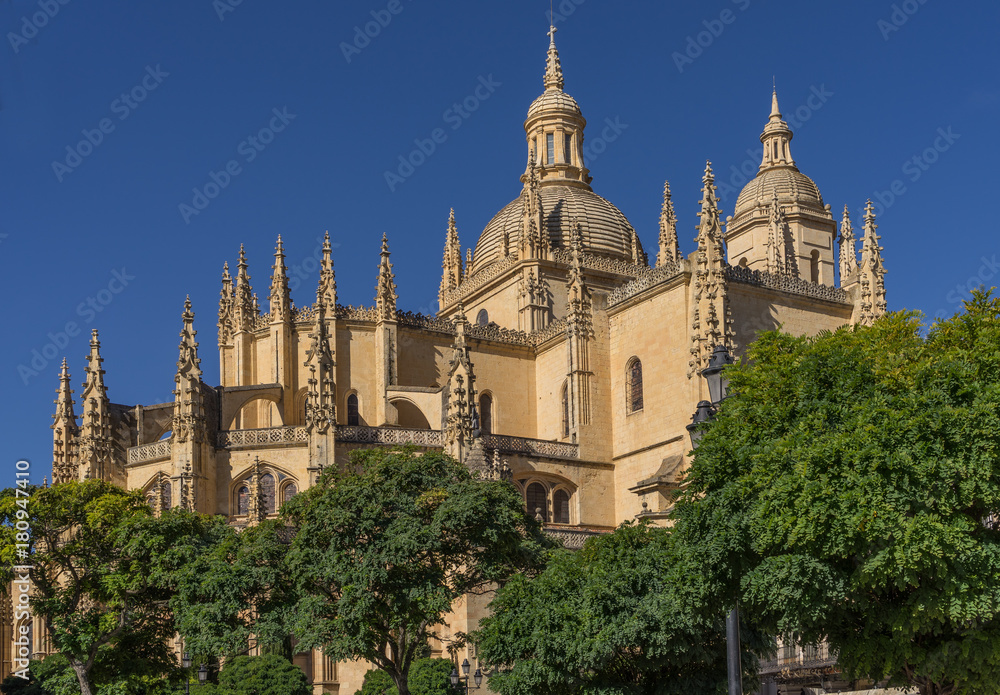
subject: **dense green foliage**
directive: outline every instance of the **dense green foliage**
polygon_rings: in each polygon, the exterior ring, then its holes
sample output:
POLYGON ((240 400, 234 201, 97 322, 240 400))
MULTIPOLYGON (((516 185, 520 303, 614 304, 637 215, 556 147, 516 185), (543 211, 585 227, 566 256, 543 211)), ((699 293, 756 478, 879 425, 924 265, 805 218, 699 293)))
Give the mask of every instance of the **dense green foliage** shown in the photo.
POLYGON ((855 675, 919 686, 926 693, 995 693, 1000 666, 1000 531, 996 518, 1000 495, 1000 301, 978 293, 962 314, 924 330, 913 315, 889 315, 870 328, 844 329, 805 339, 770 332, 753 344, 743 365, 728 369, 732 392, 698 448, 676 516, 676 532, 684 545, 701 554, 706 581, 730 606, 736 598, 771 631, 808 643, 825 639, 838 651, 840 664, 855 675))
POLYGON ((13 675, 9 676, 0 683, 0 692, 4 695, 54 695, 51 691, 44 688, 37 674, 42 662, 33 660, 29 666, 29 678, 26 679, 19 676, 13 675))
MULTIPOLYGON (((450 660, 437 658, 421 658, 414 661, 409 672, 408 685, 411 695, 461 695, 465 689, 461 684, 456 687, 451 685, 450 675, 455 666, 450 660)), ((382 669, 372 669, 365 674, 362 688, 354 693, 356 695, 397 695, 398 693, 390 676, 382 669)))
MULTIPOLYGON (((504 695, 527 695, 542 692, 558 695, 665 695, 673 693, 725 693, 726 682, 724 611, 712 604, 696 569, 696 559, 682 555, 668 530, 627 522, 610 535, 589 539, 581 551, 555 550, 545 571, 534 579, 520 575, 501 588, 491 604, 492 614, 484 619, 474 637, 483 663, 499 669, 489 680, 490 688, 504 695)), ((745 682, 752 682, 757 661, 747 648, 753 646, 758 652, 766 645, 760 635, 743 626, 745 682)))
POLYGON ((220 674, 218 691, 227 695, 311 695, 312 689, 303 671, 279 654, 270 654, 261 656, 239 656, 227 661, 220 674))
POLYGON ((303 646, 319 648, 336 660, 363 658, 390 674, 400 695, 408 695, 409 668, 457 599, 467 594, 483 593, 518 571, 530 571, 541 564, 547 541, 536 522, 523 511, 523 500, 510 483, 475 479, 464 466, 444 454, 393 450, 354 451, 350 471, 326 470, 318 483, 287 503, 282 512, 299 529, 286 562, 300 596, 295 611, 294 631, 303 646))

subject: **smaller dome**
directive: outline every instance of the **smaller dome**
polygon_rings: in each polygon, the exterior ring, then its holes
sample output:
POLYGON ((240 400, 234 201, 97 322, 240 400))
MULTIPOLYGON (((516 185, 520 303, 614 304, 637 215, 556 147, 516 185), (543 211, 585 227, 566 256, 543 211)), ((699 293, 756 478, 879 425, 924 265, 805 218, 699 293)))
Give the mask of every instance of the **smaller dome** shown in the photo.
POLYGON ((578 104, 574 98, 568 94, 560 90, 546 90, 530 105, 527 115, 527 120, 530 120, 544 113, 556 111, 569 112, 576 116, 582 118, 582 113, 578 104))
POLYGON ((733 215, 734 220, 756 208, 758 204, 769 205, 776 194, 781 204, 796 203, 800 206, 813 209, 819 212, 825 212, 825 206, 820 191, 813 180, 793 167, 779 167, 765 170, 759 174, 744 187, 736 202, 733 215))

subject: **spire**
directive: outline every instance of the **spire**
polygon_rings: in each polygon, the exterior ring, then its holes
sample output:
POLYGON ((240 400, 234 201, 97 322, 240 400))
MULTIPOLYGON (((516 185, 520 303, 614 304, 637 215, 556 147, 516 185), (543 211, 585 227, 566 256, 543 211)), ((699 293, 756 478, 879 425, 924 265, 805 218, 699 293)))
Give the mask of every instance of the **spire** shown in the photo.
POLYGON ((556 46, 554 37, 557 30, 555 26, 551 26, 548 34, 550 38, 550 42, 547 55, 546 68, 544 80, 544 84, 546 91, 553 90, 562 90, 564 86, 564 80, 558 51, 556 46))
POLYGON ((194 315, 189 295, 185 301, 182 316, 182 330, 180 334, 179 355, 175 377, 173 424, 173 437, 176 442, 184 442, 190 439, 196 442, 204 441, 206 435, 204 401, 201 389, 201 372, 196 339, 197 333, 193 327, 194 315))
POLYGON ((332 259, 332 248, 329 236, 329 232, 326 232, 322 248, 323 257, 321 262, 320 279, 317 297, 317 300, 322 302, 326 308, 332 315, 335 311, 337 300, 337 291, 333 260, 332 259))
POLYGON ((396 303, 397 297, 388 242, 386 234, 383 234, 380 256, 381 256, 377 286, 377 292, 375 297, 377 312, 379 320, 395 320, 397 308, 396 303))
POLYGON ((676 216, 672 202, 669 181, 664 183, 663 202, 660 218, 659 250, 656 262, 657 267, 670 263, 675 263, 681 259, 679 240, 676 228, 676 216))
POLYGON ((243 243, 240 247, 237 269, 238 267, 233 303, 233 323, 235 332, 254 330, 256 317, 258 313, 255 300, 250 282, 251 278, 247 271, 248 267, 243 243))
POLYGON ((720 218, 721 214, 715 192, 714 175, 708 161, 703 179, 699 232, 696 238, 698 246, 692 285, 691 359, 689 363, 689 379, 706 366, 709 358, 716 345, 723 344, 732 352, 735 348, 733 326, 728 299, 725 253, 720 218))
POLYGON ((313 330, 309 335, 311 341, 304 365, 309 371, 305 417, 307 429, 323 434, 336 422, 336 415, 334 373, 335 364, 331 347, 330 333, 326 320, 328 307, 332 316, 336 306, 330 304, 324 294, 324 282, 321 275, 315 307, 313 330))
POLYGON ((279 233, 276 244, 275 255, 275 262, 272 268, 272 277, 269 300, 269 308, 272 323, 285 321, 291 319, 291 302, 287 275, 284 260, 283 243, 279 233))
POLYGON ((848 207, 845 203, 840 231, 839 248, 840 270, 840 281, 842 287, 848 283, 858 268, 857 256, 854 233, 849 214, 848 207))
POLYGON ((60 384, 57 390, 56 411, 53 417, 53 483, 61 483, 78 479, 76 441, 78 430, 74 408, 73 391, 70 387, 70 377, 66 360, 64 357, 59 378, 60 384))
POLYGON ((870 198, 867 202, 864 219, 864 233, 859 271, 860 287, 857 322, 863 325, 870 325, 878 318, 885 314, 887 309, 886 292, 884 283, 885 269, 883 263, 877 230, 876 218, 870 198))
POLYGON ((768 211, 769 220, 766 244, 767 258, 766 269, 769 273, 794 277, 798 276, 797 260, 791 233, 784 211, 780 204, 775 190, 768 211))
POLYGON ((470 246, 466 251, 466 258, 465 273, 464 277, 467 278, 471 275, 472 264, 473 260, 473 250, 470 246))
POLYGON ((103 359, 100 354, 100 343, 97 330, 93 329, 90 344, 90 350, 81 399, 83 406, 82 424, 80 428, 79 461, 86 477, 107 480, 111 473, 112 453, 112 433, 110 413, 110 405, 104 380, 105 371, 102 367, 103 359))
POLYGON ((574 334, 588 337, 593 334, 592 315, 592 295, 584 279, 581 255, 583 243, 582 238, 582 227, 578 221, 574 219, 571 224, 571 259, 567 290, 567 322, 570 329, 574 334))
POLYGON ((233 283, 228 266, 228 262, 225 262, 222 277, 222 287, 220 293, 218 320, 218 329, 219 333, 218 338, 220 345, 229 344, 233 333, 234 293, 233 283))
POLYGON ((540 193, 540 180, 537 167, 533 155, 529 159, 528 171, 524 179, 524 185, 521 196, 522 204, 522 218, 520 246, 520 259, 547 259, 549 247, 548 232, 545 226, 544 217, 540 193))
POLYGON ((463 277, 463 269, 461 248, 455 221, 454 208, 450 212, 443 259, 443 273, 439 293, 439 303, 443 306, 445 302, 445 297, 447 293, 457 288, 461 284, 463 277))
POLYGON ((474 431, 473 422, 476 415, 476 396, 474 367, 471 358, 471 349, 466 338, 468 323, 464 313, 464 307, 459 303, 455 323, 456 336, 453 345, 445 396, 447 406, 445 424, 445 449, 451 456, 464 463, 473 446, 474 431))
POLYGON ((763 147, 763 156, 760 171, 771 168, 781 166, 796 168, 790 153, 790 142, 793 138, 793 134, 788 125, 782 118, 778 104, 776 89, 772 92, 772 103, 768 121, 760 137, 763 147))

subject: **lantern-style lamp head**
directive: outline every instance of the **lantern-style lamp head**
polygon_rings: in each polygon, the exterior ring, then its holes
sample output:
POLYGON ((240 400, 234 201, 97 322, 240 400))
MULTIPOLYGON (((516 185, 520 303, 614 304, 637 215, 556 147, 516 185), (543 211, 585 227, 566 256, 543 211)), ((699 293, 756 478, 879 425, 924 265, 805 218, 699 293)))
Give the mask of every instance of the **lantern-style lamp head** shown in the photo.
POLYGON ((184 669, 190 668, 191 664, 190 652, 185 651, 182 656, 182 665, 184 669))
POLYGON ((481 684, 483 679, 483 674, 478 666, 473 677, 477 688, 479 688, 481 684))
POLYGON ((692 448, 697 449, 704 432, 700 425, 712 419, 714 413, 714 409, 711 403, 707 401, 701 401, 698 404, 691 423, 686 426, 691 440, 692 448))
POLYGON ((453 669, 450 675, 450 681, 453 686, 457 686, 459 682, 459 675, 456 669, 453 669))
POLYGON ((728 388, 728 379, 723 377, 724 368, 734 362, 724 344, 717 344, 710 358, 708 365, 702 371, 702 375, 707 379, 711 403, 717 405, 726 397, 728 388))
POLYGON ((208 675, 208 669, 205 664, 201 664, 201 665, 198 671, 198 677, 199 683, 205 683, 207 679, 208 675))
POLYGON ((463 661, 462 666, 462 668, 464 675, 468 675, 471 667, 469 662, 467 658, 463 661))

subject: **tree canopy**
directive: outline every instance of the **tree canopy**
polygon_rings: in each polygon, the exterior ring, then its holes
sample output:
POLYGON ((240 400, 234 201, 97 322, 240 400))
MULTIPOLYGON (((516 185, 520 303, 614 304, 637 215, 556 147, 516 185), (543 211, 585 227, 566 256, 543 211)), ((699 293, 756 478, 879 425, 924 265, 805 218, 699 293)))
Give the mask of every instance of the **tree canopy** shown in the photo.
POLYGON ((390 674, 400 695, 407 695, 410 666, 460 596, 485 592, 517 572, 535 570, 543 561, 543 548, 550 544, 537 523, 524 511, 521 497, 510 483, 475 479, 464 466, 442 453, 378 449, 355 451, 347 471, 326 469, 318 484, 297 495, 282 508, 285 516, 298 529, 286 562, 300 596, 295 609, 294 631, 302 646, 322 648, 333 660, 365 659, 390 674))
MULTIPOLYGON (((545 571, 534 579, 520 574, 500 589, 491 604, 492 614, 483 619, 474 637, 481 661, 497 671, 488 679, 490 688, 504 695, 526 695, 543 692, 559 695, 665 695, 675 693, 724 693, 726 687, 725 612, 711 603, 694 567, 694 558, 682 556, 668 530, 628 522, 607 536, 591 538, 580 551, 555 550, 545 571)), ((744 626, 744 661, 747 681, 755 675, 757 660, 748 648, 765 648, 761 635, 744 626)))
POLYGON ((744 363, 727 369, 732 391, 697 449, 675 517, 678 542, 701 554, 706 582, 728 605, 737 600, 769 630, 806 644, 827 640, 850 675, 919 686, 925 694, 993 693, 1000 668, 1000 529, 997 522, 1000 493, 1000 301, 979 292, 961 313, 924 330, 915 315, 890 314, 869 328, 845 328, 805 339, 770 332, 751 345, 744 363))

